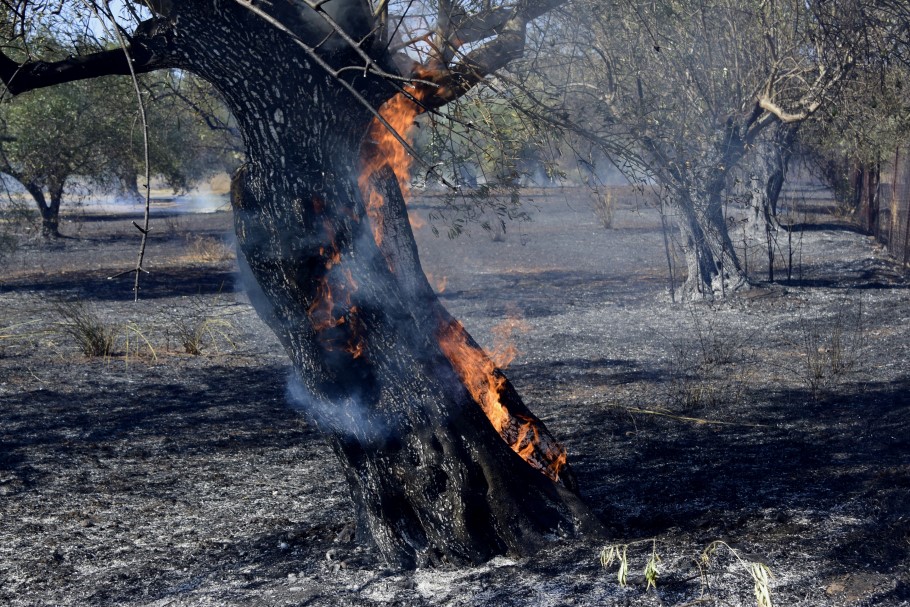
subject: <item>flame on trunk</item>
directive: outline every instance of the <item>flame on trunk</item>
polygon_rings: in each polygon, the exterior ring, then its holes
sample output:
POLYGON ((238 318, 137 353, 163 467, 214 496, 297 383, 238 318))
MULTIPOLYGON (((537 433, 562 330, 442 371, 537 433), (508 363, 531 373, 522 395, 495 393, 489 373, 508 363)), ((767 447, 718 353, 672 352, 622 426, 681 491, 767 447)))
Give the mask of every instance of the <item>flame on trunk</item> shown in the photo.
MULTIPOLYGON (((358 185, 366 200, 366 208, 377 244, 381 244, 384 234, 382 217, 379 211, 385 203, 383 196, 372 185, 370 180, 372 175, 386 166, 390 167, 395 174, 404 199, 408 200, 410 194, 409 181, 409 173, 413 159, 387 128, 379 120, 373 119, 361 152, 362 169, 358 181, 358 185)), ((418 104, 400 92, 381 107, 379 113, 397 133, 406 138, 414 123, 415 118, 424 110, 418 104)), ((407 92, 416 99, 420 98, 414 87, 408 87, 407 92)), ((413 218, 409 215, 413 227, 420 227, 414 223, 423 221, 418 218, 413 218)))
POLYGON ((448 359, 452 362, 463 383, 474 399, 481 407, 495 429, 500 433, 510 418, 508 411, 500 402, 500 392, 505 383, 505 377, 496 373, 497 367, 493 360, 482 351, 474 347, 469 343, 467 334, 460 322, 454 320, 451 324, 441 327, 437 334, 441 348, 448 359))
MULTIPOLYGON (((566 462, 566 452, 534 419, 510 413, 502 401, 507 382, 500 369, 506 367, 517 353, 509 340, 498 339, 492 355, 488 355, 472 341, 459 321, 445 321, 438 327, 437 336, 440 347, 474 400, 482 409, 494 428, 511 448, 530 465, 539 470, 555 482, 559 481, 559 472, 566 462)), ((371 177, 388 165, 394 172, 404 199, 410 196, 409 175, 412 159, 403 147, 379 120, 374 119, 361 150, 362 168, 358 183, 365 200, 375 240, 380 246, 383 242, 384 228, 380 210, 385 203, 383 196, 372 184, 371 177)), ((399 93, 380 108, 380 115, 400 134, 406 138, 422 108, 406 95, 399 93)), ((410 87, 406 91, 416 99, 421 99, 420 90, 410 87)), ((420 227, 411 217, 412 228, 420 227)), ((439 290, 446 288, 444 277, 439 290)))
POLYGON ((330 222, 326 221, 324 225, 324 233, 331 244, 320 248, 319 253, 324 262, 325 271, 316 287, 316 294, 307 311, 308 316, 318 336, 320 343, 328 350, 342 349, 347 352, 355 359, 364 355, 365 344, 361 336, 358 307, 352 304, 352 295, 359 288, 349 268, 341 267, 342 255, 334 241, 334 232, 330 222))
POLYGON ((456 320, 439 328, 437 335, 441 349, 453 365, 461 380, 473 398, 481 407, 494 428, 512 449, 533 467, 538 469, 554 481, 559 481, 559 472, 566 462, 566 450, 547 435, 542 435, 535 420, 521 415, 512 415, 502 401, 507 380, 501 371, 514 359, 516 352, 513 343, 497 344, 491 357, 472 343, 462 324, 456 320))

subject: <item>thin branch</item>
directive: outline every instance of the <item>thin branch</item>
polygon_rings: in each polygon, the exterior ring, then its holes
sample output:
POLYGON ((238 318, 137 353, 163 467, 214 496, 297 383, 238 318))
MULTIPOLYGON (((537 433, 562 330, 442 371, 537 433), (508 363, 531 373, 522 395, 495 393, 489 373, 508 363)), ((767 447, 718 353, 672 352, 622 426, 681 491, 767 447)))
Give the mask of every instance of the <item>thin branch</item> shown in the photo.
MULTIPOLYGON (((133 67, 133 62, 128 45, 122 34, 108 5, 106 5, 107 11, 107 17, 115 23, 114 32, 127 63, 136 97, 142 129, 145 172, 145 198, 144 219, 141 227, 133 221, 133 225, 142 233, 140 248, 135 269, 134 288, 134 302, 139 300, 140 273, 147 272, 143 267, 143 263, 147 245, 150 221, 150 196, 151 170, 149 136, 149 132, 146 109, 136 72, 133 67)), ((96 7, 88 1, 84 1, 102 24, 108 34, 110 33, 96 7)))

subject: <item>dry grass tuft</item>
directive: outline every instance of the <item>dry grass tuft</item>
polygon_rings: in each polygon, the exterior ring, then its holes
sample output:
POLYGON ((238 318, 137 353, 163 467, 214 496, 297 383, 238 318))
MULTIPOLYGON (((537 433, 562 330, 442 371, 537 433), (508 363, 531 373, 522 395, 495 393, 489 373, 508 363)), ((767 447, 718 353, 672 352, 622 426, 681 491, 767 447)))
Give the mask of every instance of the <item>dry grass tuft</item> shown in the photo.
POLYGON ((231 261, 235 260, 235 252, 233 248, 221 239, 209 236, 197 235, 187 237, 187 253, 183 256, 181 260, 188 263, 198 263, 207 264, 231 261))
POLYGON ((59 324, 63 332, 71 336, 76 342, 83 354, 88 357, 105 357, 111 355, 114 349, 117 330, 106 323, 90 308, 83 302, 75 301, 73 302, 61 302, 55 305, 53 310, 60 319, 59 324))

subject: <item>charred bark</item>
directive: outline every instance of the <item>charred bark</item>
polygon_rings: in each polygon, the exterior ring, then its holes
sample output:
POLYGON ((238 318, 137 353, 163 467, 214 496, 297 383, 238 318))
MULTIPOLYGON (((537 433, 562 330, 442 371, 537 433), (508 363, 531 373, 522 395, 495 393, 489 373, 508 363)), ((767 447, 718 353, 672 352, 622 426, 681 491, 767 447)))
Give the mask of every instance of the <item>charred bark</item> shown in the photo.
MULTIPOLYGON (((547 537, 599 532, 600 525, 574 492, 572 474, 566 469, 558 483, 527 464, 498 435, 439 346, 439 320, 449 318, 422 276, 411 231, 402 231, 380 248, 374 238, 357 181, 360 144, 373 116, 361 101, 365 99, 377 106, 397 91, 385 81, 363 70, 329 73, 329 68, 354 64, 358 53, 342 45, 323 44, 319 61, 288 35, 254 15, 240 3, 186 3, 175 9, 179 26, 168 38, 170 56, 163 60, 194 72, 217 86, 236 118, 251 160, 235 177, 232 195, 239 249, 263 296, 252 301, 282 343, 297 370, 302 405, 328 437, 349 483, 360 539, 373 544, 387 561, 404 567, 437 563, 478 563, 500 553, 531 554, 547 537)), ((504 395, 514 409, 530 415, 510 385, 504 395)), ((371 32, 357 30, 358 19, 350 17, 355 39, 366 38, 371 32)), ((308 27, 305 21, 296 30, 305 35, 308 27)))

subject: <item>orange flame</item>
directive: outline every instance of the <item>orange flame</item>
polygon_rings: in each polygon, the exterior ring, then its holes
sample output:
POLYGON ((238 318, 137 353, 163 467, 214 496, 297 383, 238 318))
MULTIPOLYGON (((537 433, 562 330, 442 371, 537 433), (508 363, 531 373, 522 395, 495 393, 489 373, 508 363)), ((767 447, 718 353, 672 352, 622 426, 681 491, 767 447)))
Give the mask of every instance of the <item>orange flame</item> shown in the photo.
MULTIPOLYGON (((481 407, 494 428, 512 449, 533 467, 539 470, 555 482, 559 481, 559 472, 566 462, 566 450, 550 438, 542 436, 535 420, 519 416, 513 416, 502 402, 502 395, 506 380, 500 369, 513 360, 516 353, 515 345, 502 343, 495 345, 492 357, 470 343, 463 325, 456 320, 445 326, 441 327, 437 335, 441 348, 472 397, 481 407)), ((514 327, 500 331, 500 335, 511 332, 514 327)))
POLYGON ((341 253, 334 242, 334 232, 328 220, 325 224, 325 233, 332 241, 329 245, 320 248, 319 253, 324 261, 325 273, 319 280, 314 298, 307 311, 308 316, 324 347, 332 351, 344 337, 328 330, 346 325, 347 341, 344 349, 355 359, 361 357, 366 349, 359 329, 360 325, 357 319, 358 309, 356 305, 352 305, 352 294, 359 288, 349 268, 340 267, 342 260, 341 253))
MULTIPOLYGON (((381 245, 384 233, 384 228, 380 210, 385 203, 384 197, 371 183, 372 176, 386 166, 390 167, 396 176, 402 194, 407 201, 410 194, 410 169, 413 159, 386 126, 374 118, 362 149, 362 168, 358 181, 358 185, 366 200, 366 210, 371 221, 376 242, 381 245)), ((380 108, 379 113, 392 129, 406 139, 416 117, 424 110, 404 93, 399 93, 380 108)), ((417 99, 418 91, 413 87, 408 87, 407 93, 417 99)))
MULTIPOLYGON (((493 352, 490 356, 470 342, 468 335, 461 323, 453 321, 438 328, 437 337, 440 346, 473 399, 482 409, 494 428, 511 448, 533 467, 539 470, 556 483, 559 479, 559 472, 566 462, 566 450, 539 428, 537 420, 513 416, 501 402, 506 380, 500 369, 506 367, 514 358, 517 352, 509 337, 521 324, 513 321, 494 331, 496 339, 493 352)), ((382 245, 384 230, 381 209, 386 202, 371 182, 372 175, 388 166, 394 172, 405 201, 410 196, 409 173, 413 159, 380 120, 374 119, 362 149, 362 170, 357 182, 366 201, 367 212, 377 244, 382 245)), ((407 138, 416 117, 424 110, 406 95, 399 93, 380 108, 380 115, 398 133, 407 138)), ((348 350, 355 358, 363 352, 349 343, 348 350)), ((416 99, 421 99, 418 89, 409 86, 408 93, 416 99)), ((420 228, 413 215, 409 213, 412 228, 420 228)), ((446 282, 445 276, 437 289, 442 293, 446 282)))
POLYGON ((495 429, 501 433, 504 426, 511 417, 500 401, 500 392, 505 383, 505 377, 496 374, 496 363, 481 350, 472 346, 468 341, 468 335, 461 323, 453 320, 449 325, 441 328, 437 336, 443 352, 452 363, 461 380, 473 398, 481 407, 495 429))

